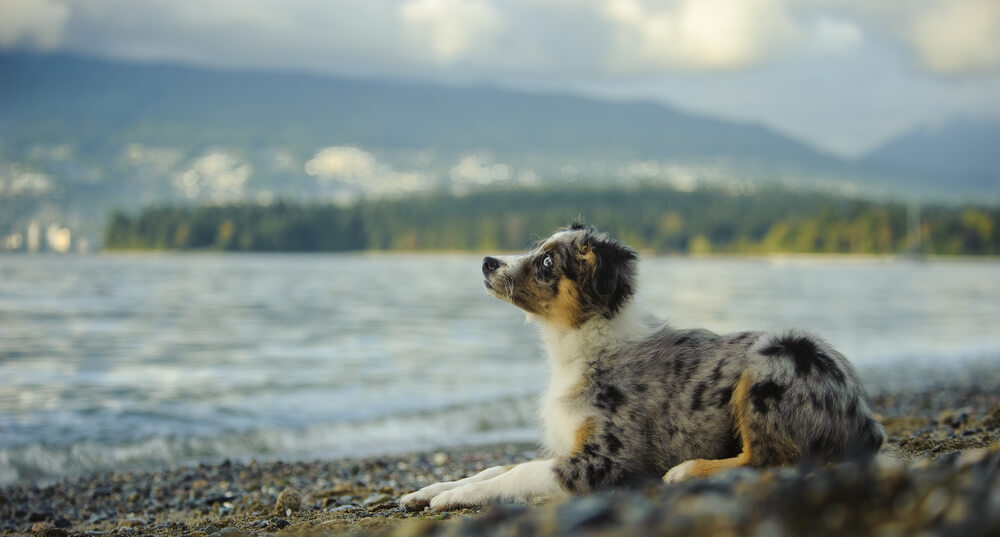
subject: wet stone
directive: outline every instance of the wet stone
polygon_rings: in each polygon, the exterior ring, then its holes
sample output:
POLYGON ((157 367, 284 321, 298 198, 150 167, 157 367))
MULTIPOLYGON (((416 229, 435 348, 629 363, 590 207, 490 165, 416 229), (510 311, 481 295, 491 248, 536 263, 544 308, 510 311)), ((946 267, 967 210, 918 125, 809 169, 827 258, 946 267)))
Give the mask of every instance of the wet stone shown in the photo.
POLYGON ((591 495, 563 505, 557 510, 558 518, 571 531, 579 529, 592 528, 610 521, 612 515, 609 499, 604 495, 591 495))
POLYGON ((142 527, 146 525, 146 521, 142 519, 138 518, 127 518, 120 521, 118 525, 119 527, 130 528, 138 527, 142 527))
POLYGON ((32 524, 31 529, 32 532, 37 532, 43 529, 49 528, 53 528, 55 527, 53 523, 45 521, 40 521, 32 524))
POLYGON ((292 488, 287 488, 281 492, 276 501, 274 512, 277 514, 283 514, 287 515, 295 512, 299 510, 302 504, 302 498, 300 493, 296 490, 292 488))
POLYGON ((386 503, 395 501, 394 497, 387 494, 381 493, 376 493, 366 498, 362 503, 364 506, 369 507, 382 505, 386 503))
POLYGON ((88 517, 87 524, 93 524, 97 523, 102 522, 111 518, 101 513, 96 513, 88 517))
POLYGON ((66 529, 53 527, 46 527, 32 532, 37 537, 65 537, 69 535, 68 531, 66 529))

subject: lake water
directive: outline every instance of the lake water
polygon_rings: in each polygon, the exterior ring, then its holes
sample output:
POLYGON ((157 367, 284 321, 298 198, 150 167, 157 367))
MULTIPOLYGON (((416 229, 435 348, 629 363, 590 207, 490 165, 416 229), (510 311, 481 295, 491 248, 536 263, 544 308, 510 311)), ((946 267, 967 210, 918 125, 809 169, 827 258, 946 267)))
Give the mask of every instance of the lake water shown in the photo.
MULTIPOLYGON (((545 383, 546 371, 535 330, 516 309, 488 297, 482 287, 479 255, 165 255, 0 256, 0 482, 54 477, 110 468, 143 468, 225 458, 321 458, 405 451, 457 444, 537 439, 533 400, 545 383)), ((642 261, 639 303, 679 327, 702 326, 719 332, 803 327, 824 335, 855 362, 872 391, 931 386, 962 378, 970 371, 1000 371, 1000 262, 959 260, 921 262, 827 258, 725 259, 649 258, 642 261)))

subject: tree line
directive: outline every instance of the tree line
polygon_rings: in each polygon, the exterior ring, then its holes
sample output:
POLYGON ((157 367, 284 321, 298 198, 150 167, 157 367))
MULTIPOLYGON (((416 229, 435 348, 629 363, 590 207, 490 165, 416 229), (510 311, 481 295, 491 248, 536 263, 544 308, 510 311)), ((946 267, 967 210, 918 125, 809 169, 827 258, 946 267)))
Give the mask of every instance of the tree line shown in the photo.
POLYGON ((776 188, 741 194, 721 189, 700 189, 690 192, 655 186, 626 189, 528 190, 491 190, 463 196, 432 194, 393 200, 363 200, 351 206, 285 201, 264 205, 251 203, 192 207, 178 206, 151 206, 135 214, 116 210, 108 219, 104 235, 105 249, 329 252, 369 250, 518 250, 579 218, 638 248, 663 253, 733 253, 737 254, 810 253, 900 254, 910 252, 946 255, 1000 255, 1000 207, 927 205, 918 208, 895 202, 846 198, 825 194, 789 191, 776 188))

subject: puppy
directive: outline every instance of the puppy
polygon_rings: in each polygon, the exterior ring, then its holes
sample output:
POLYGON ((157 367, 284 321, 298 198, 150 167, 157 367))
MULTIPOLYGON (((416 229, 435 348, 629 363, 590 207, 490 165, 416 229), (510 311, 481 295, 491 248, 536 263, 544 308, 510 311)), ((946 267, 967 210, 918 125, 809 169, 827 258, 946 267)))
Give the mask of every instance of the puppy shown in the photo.
POLYGON ((431 485, 400 498, 407 509, 444 509, 503 501, 546 500, 608 488, 653 475, 673 483, 739 466, 762 467, 792 464, 805 458, 824 462, 873 457, 885 440, 884 428, 874 419, 856 371, 843 356, 818 337, 797 331, 778 333, 748 332, 720 335, 701 329, 678 330, 636 312, 630 301, 635 289, 636 252, 593 229, 577 224, 556 233, 524 256, 485 257, 482 268, 488 293, 525 311, 539 325, 552 374, 540 404, 547 458, 516 465, 490 468, 465 479, 431 485))

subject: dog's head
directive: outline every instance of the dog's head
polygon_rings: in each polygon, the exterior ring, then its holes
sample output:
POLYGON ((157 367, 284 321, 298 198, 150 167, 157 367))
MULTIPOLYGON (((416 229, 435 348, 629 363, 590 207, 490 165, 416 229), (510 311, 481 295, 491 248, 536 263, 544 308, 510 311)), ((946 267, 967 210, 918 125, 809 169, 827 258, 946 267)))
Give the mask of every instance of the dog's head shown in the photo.
POLYGON ((560 230, 525 255, 485 257, 482 268, 485 278, 485 286, 492 296, 511 303, 547 322, 575 329, 594 317, 612 318, 633 295, 636 255, 634 251, 592 228, 577 223, 560 230))

